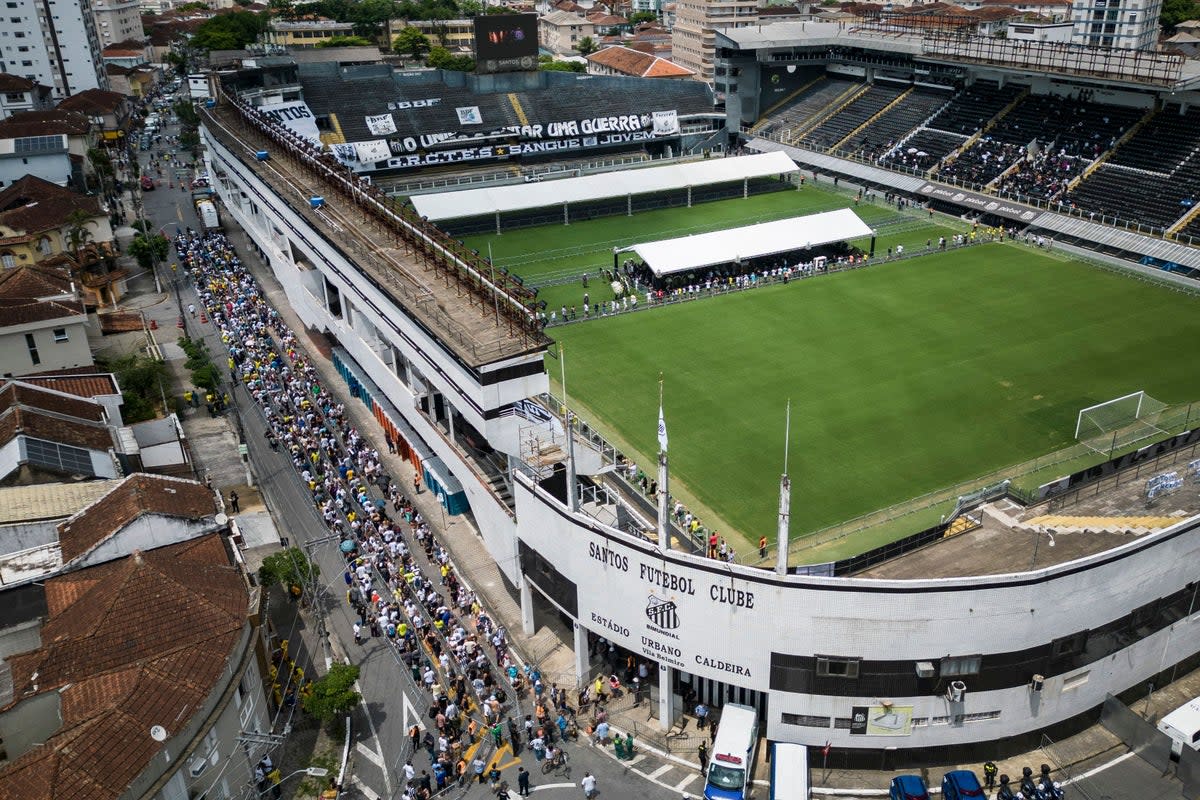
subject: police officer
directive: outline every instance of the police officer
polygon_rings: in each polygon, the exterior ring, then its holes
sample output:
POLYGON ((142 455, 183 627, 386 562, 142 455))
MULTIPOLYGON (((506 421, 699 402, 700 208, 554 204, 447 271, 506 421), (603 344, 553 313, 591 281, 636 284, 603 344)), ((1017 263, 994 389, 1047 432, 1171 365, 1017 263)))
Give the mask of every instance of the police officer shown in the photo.
POLYGON ((990 791, 994 788, 997 775, 998 769, 994 762, 990 760, 983 765, 983 772, 985 780, 985 787, 990 791))

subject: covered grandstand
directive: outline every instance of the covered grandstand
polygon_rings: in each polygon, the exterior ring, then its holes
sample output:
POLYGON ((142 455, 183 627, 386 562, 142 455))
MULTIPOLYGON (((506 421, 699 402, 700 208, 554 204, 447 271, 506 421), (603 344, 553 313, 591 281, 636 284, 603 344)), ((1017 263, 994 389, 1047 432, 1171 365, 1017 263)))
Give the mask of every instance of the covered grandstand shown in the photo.
POLYGON ((807 252, 818 246, 874 236, 874 232, 851 208, 766 222, 707 233, 637 244, 621 250, 636 253, 656 277, 729 264, 736 264, 793 252, 807 252))
POLYGON ((746 156, 673 164, 540 182, 500 186, 413 196, 411 200, 418 214, 436 223, 473 218, 494 219, 496 230, 500 231, 502 215, 518 215, 552 207, 554 217, 568 223, 573 218, 572 206, 584 206, 593 210, 597 204, 619 200, 619 211, 633 212, 638 197, 637 208, 641 208, 643 196, 682 193, 690 206, 692 200, 711 199, 713 187, 728 185, 745 194, 750 192, 750 182, 757 179, 776 178, 780 180, 799 170, 791 158, 782 153, 762 153, 746 156))

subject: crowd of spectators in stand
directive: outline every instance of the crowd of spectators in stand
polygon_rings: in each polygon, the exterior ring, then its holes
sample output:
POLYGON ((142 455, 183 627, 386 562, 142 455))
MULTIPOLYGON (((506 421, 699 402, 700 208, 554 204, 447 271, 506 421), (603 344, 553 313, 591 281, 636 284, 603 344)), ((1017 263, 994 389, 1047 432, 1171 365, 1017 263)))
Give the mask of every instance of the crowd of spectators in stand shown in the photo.
POLYGON ((938 173, 940 179, 952 178, 960 183, 984 185, 1008 168, 1018 159, 1024 157, 1025 148, 1020 145, 996 140, 990 137, 983 137, 974 145, 941 167, 938 173))
POLYGON ((433 774, 410 775, 406 790, 410 798, 424 798, 453 779, 461 782, 474 767, 463 760, 463 747, 488 731, 500 737, 509 693, 531 687, 539 700, 544 690, 535 669, 520 673, 511 659, 505 630, 489 619, 474 593, 460 582, 448 553, 383 466, 381 456, 347 421, 345 410, 320 383, 317 371, 298 350, 296 337, 272 309, 222 233, 196 234, 189 230, 174 239, 179 259, 220 331, 233 379, 243 384, 266 418, 268 444, 287 453, 331 534, 342 542, 346 598, 358 615, 353 630, 357 643, 368 637, 383 637, 411 669, 415 681, 429 692, 431 725, 424 737, 413 737, 414 756, 419 743, 429 752, 433 774), (416 553, 422 553, 429 568, 424 569, 416 553))

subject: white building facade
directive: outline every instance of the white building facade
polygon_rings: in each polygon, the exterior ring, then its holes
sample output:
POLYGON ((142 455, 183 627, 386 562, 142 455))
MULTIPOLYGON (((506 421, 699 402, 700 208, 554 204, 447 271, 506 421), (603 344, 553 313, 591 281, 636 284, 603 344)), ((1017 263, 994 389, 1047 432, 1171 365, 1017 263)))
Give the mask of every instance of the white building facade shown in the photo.
POLYGON ((1074 27, 1072 40, 1073 44, 1122 49, 1150 50, 1156 46, 1159 30, 1159 20, 1162 9, 1162 0, 1074 0, 1071 9, 1071 21, 1074 27))
POLYGON ((109 45, 131 40, 141 40, 143 36, 140 3, 136 0, 94 0, 93 11, 96 29, 101 50, 109 45))
POLYGON ((101 50, 90 0, 56 0, 52 5, 30 0, 5 0, 3 25, 0 29, 0 56, 4 62, 4 71, 13 73, 53 88, 54 95, 61 98, 89 88, 108 88, 100 54, 101 50))

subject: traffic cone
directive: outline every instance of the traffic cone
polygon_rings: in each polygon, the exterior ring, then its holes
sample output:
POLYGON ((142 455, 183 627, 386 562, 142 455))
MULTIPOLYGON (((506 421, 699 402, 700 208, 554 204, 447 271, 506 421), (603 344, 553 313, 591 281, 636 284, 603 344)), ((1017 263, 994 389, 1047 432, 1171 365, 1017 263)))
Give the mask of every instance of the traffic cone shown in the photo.
POLYGON ((158 329, 158 325, 156 320, 151 318, 150 323, 150 329, 152 330, 156 330, 158 329))
POLYGON ((202 311, 200 317, 200 321, 202 324, 206 324, 208 322, 206 314, 202 311))
POLYGON ((185 325, 184 319, 181 315, 178 319, 177 324, 177 328, 182 329, 186 326, 185 325))

